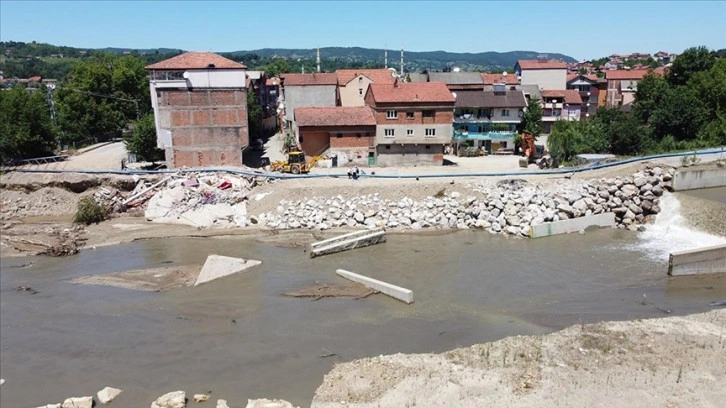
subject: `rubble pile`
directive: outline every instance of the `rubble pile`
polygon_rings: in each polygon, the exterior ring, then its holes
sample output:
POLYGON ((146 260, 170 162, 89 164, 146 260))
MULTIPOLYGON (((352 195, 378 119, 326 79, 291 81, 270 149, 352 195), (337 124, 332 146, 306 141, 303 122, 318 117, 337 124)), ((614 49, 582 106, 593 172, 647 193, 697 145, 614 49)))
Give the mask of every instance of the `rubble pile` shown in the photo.
POLYGON ((618 228, 627 228, 636 232, 651 216, 660 212, 659 201, 664 191, 672 191, 673 168, 650 167, 629 177, 622 177, 584 181, 565 180, 546 190, 538 185, 532 185, 523 180, 503 180, 497 183, 490 182, 464 186, 468 190, 466 198, 456 191, 444 192, 418 202, 406 197, 399 200, 381 200, 377 193, 353 197, 346 200, 340 195, 330 198, 314 198, 297 201, 281 201, 275 212, 259 214, 258 220, 261 225, 278 230, 307 228, 322 230, 338 227, 357 227, 398 229, 451 228, 461 229, 478 228, 496 234, 527 236, 532 225, 608 212, 614 212, 618 228))
MULTIPOLYGON (((249 224, 247 216, 246 204, 250 191, 258 184, 257 177, 248 177, 225 174, 210 174, 212 175, 175 176, 168 179, 165 186, 157 191, 150 191, 145 213, 145 217, 150 221, 162 223, 179 223, 201 228, 212 227, 243 227, 249 224)), ((142 192, 146 186, 136 186, 142 192)))

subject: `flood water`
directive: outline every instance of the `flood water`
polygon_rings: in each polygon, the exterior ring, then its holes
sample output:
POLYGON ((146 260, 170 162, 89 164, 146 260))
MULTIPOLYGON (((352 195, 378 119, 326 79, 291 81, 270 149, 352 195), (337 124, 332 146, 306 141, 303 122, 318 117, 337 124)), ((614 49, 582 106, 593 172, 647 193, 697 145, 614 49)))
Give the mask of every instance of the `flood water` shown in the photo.
POLYGON ((180 239, 150 240, 83 251, 75 257, 3 259, 0 271, 0 376, 6 380, 0 395, 0 407, 34 407, 74 396, 93 395, 106 385, 126 390, 113 404, 125 407, 146 407, 162 393, 184 389, 188 394, 211 392, 212 398, 225 398, 234 406, 244 406, 248 398, 283 398, 306 408, 324 376, 336 363, 381 354, 439 352, 514 335, 543 334, 577 323, 679 315, 711 310, 710 302, 726 299, 726 277, 667 277, 663 246, 677 245, 666 230, 649 235, 611 229, 533 240, 505 238, 474 230, 434 236, 389 235, 387 243, 312 259, 301 248, 279 248, 250 238, 180 239), (197 287, 175 289, 159 293, 69 283, 73 277, 174 264, 202 264, 210 253, 263 260, 263 264, 248 271, 197 287), (381 294, 358 300, 346 298, 313 300, 286 297, 281 294, 319 282, 349 283, 334 273, 340 267, 414 290, 415 302, 410 306, 381 294), (22 284, 40 292, 34 295, 14 290, 22 284), (32 261, 32 267, 16 267, 32 261))

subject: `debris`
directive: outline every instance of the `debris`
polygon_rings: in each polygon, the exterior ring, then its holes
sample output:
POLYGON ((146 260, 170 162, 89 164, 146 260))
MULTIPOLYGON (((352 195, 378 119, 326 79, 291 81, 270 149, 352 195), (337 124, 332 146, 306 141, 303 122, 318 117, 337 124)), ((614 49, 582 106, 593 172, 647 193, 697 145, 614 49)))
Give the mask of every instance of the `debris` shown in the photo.
POLYGON ((114 400, 122 391, 122 390, 110 387, 108 386, 98 392, 97 396, 99 400, 102 404, 107 404, 114 400))
POLYGON ((226 276, 243 271, 252 267, 262 264, 262 261, 254 260, 247 260, 240 258, 229 257, 216 255, 209 255, 194 285, 195 286, 226 276))
POLYGON ((359 283, 340 285, 333 285, 317 282, 314 286, 309 287, 295 291, 292 291, 284 293, 285 296, 296 297, 310 297, 314 300, 318 300, 325 297, 352 297, 357 299, 361 299, 380 292, 359 283))
POLYGON ((32 295, 39 293, 38 291, 33 289, 34 288, 23 286, 18 286, 16 289, 16 291, 20 292, 24 292, 29 294, 32 295))
POLYGON ((150 408, 185 408, 186 404, 186 395, 184 391, 177 391, 173 392, 170 392, 160 397, 155 401, 151 404, 150 408))
POLYGON ((205 394, 196 394, 193 396, 193 400, 197 403, 200 403, 206 401, 210 399, 210 396, 205 394))

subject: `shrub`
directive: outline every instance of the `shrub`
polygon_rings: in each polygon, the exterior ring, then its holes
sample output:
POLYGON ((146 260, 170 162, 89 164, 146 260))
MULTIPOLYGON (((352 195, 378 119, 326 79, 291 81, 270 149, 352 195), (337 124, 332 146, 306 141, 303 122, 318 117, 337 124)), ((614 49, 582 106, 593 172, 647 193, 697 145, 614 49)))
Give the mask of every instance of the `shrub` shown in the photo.
POLYGON ((107 218, 108 211, 105 205, 98 202, 90 195, 79 200, 74 218, 74 223, 88 225, 101 222, 107 218))

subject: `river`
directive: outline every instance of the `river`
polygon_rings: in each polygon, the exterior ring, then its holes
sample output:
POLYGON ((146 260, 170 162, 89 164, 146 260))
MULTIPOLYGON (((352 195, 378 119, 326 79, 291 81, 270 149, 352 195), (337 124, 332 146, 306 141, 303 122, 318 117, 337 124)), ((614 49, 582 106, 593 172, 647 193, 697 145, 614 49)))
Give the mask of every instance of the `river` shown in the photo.
POLYGON ((710 310, 712 301, 726 299, 726 277, 667 277, 667 251, 688 247, 697 236, 697 242, 723 242, 723 238, 701 236, 691 230, 670 228, 678 217, 665 202, 663 216, 643 233, 606 229, 534 240, 506 238, 479 231, 464 231, 433 236, 389 234, 386 244, 310 259, 302 248, 281 248, 246 237, 147 240, 83 251, 75 257, 59 258, 40 257, 3 259, 0 269, 0 376, 6 380, 0 395, 0 407, 32 407, 63 400, 71 396, 93 395, 106 385, 126 390, 114 404, 126 407, 146 407, 161 394, 178 389, 229 400, 232 406, 245 406, 247 398, 283 398, 306 408, 323 377, 336 363, 379 354, 439 352, 514 335, 543 334, 577 323, 682 315, 710 310), (201 264, 210 253, 263 260, 262 266, 200 286, 157 293, 69 283, 71 278, 173 264, 201 264), (345 298, 316 300, 286 297, 281 294, 319 282, 348 283, 334 273, 339 267, 413 289, 416 302, 409 306, 380 294, 360 300, 345 298), (15 291, 18 286, 31 286, 38 294, 15 291))

